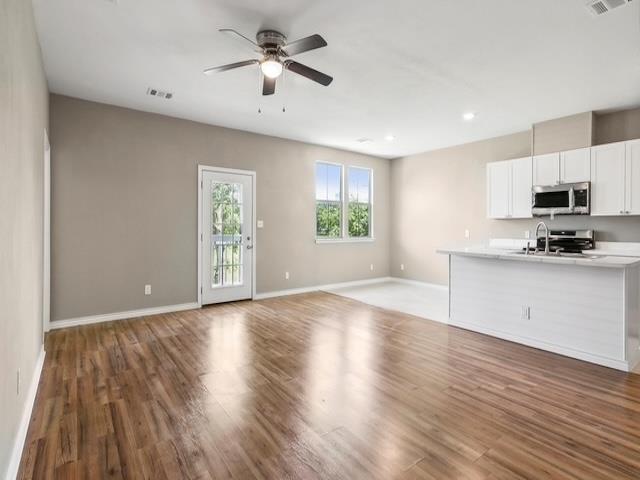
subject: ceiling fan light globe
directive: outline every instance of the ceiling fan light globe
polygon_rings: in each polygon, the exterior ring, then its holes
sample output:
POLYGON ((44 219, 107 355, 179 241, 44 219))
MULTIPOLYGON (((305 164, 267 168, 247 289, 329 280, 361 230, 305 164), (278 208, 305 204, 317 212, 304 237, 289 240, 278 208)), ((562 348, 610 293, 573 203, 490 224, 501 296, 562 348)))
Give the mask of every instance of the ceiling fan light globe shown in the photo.
POLYGON ((278 77, 282 74, 283 68, 281 63, 273 59, 269 59, 262 62, 260 66, 263 74, 267 77, 273 79, 278 77))

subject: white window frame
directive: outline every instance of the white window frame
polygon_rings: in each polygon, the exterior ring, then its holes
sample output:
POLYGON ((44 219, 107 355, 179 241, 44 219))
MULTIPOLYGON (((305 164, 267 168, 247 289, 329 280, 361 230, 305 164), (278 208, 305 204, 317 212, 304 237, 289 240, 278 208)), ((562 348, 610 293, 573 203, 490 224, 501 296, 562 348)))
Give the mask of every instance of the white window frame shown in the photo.
POLYGON ((374 232, 374 168, 356 165, 346 165, 338 163, 319 160, 314 163, 314 224, 315 240, 317 244, 354 243, 364 243, 375 241, 374 232), (341 223, 340 228, 341 236, 333 238, 317 236, 317 203, 319 200, 315 199, 315 177, 318 164, 337 166, 341 167, 341 223), (350 237, 348 234, 348 211, 349 205, 348 182, 348 174, 349 168, 355 168, 369 171, 369 211, 369 237, 350 237))

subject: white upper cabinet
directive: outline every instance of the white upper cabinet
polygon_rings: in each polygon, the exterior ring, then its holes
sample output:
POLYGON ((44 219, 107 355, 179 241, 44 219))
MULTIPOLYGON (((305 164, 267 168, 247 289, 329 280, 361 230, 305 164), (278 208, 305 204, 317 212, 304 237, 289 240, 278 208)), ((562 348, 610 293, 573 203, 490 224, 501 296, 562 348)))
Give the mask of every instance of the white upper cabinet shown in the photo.
POLYGON ((508 218, 531 218, 532 159, 528 157, 520 159, 496 162, 487 164, 487 218, 501 219, 508 218))
POLYGON ((515 218, 532 218, 532 160, 530 156, 525 158, 510 161, 512 168, 512 190, 511 195, 512 201, 511 216, 515 218))
POLYGON ((625 142, 596 146, 591 148, 591 180, 592 184, 591 197, 591 215, 599 216, 624 215, 626 210, 625 203, 625 170, 626 146, 625 142))
POLYGON ((591 181, 591 148, 583 148, 574 150, 562 152, 560 154, 560 183, 573 183, 591 181))
POLYGON ((619 216, 640 215, 640 139, 561 152, 492 163, 487 164, 487 214, 489 218, 501 219, 510 218, 531 218, 531 186, 536 185, 556 185, 562 183, 575 183, 591 181, 591 216, 619 216))
POLYGON ((508 218, 510 211, 510 183, 511 169, 510 162, 506 161, 487 163, 487 214, 488 218, 508 218))
POLYGON ((591 179, 591 167, 590 162, 591 148, 584 148, 569 151, 533 156, 533 185, 554 185, 562 183, 572 183, 588 181, 591 179))
POLYGON ((626 214, 636 215, 640 215, 640 140, 626 141, 625 176, 625 210, 626 214))
POLYGON ((539 155, 533 156, 533 185, 555 185, 560 183, 560 171, 559 167, 560 153, 550 153, 552 154, 539 155))

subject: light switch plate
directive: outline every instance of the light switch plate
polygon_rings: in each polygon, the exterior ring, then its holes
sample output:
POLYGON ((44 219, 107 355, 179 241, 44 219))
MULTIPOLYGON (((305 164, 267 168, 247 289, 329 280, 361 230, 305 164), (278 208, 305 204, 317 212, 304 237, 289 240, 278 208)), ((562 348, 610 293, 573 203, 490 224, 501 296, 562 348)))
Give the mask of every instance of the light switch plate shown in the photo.
POLYGON ((263 228, 264 224, 263 220, 258 220, 257 223, 257 228, 263 228))
POLYGON ((149 285, 145 285, 145 295, 151 295, 151 285, 147 284, 149 285))

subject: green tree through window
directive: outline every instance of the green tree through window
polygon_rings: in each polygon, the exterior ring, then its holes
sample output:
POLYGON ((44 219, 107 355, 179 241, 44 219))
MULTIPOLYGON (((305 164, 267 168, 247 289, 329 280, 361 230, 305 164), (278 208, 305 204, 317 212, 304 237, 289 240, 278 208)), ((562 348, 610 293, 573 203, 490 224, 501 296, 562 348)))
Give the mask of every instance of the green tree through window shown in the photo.
POLYGON ((369 169, 354 167, 348 167, 348 196, 349 200, 348 207, 348 237, 361 238, 370 236, 371 198, 371 170, 369 169))
POLYGON ((343 176, 344 168, 340 165, 318 162, 316 166, 316 238, 335 239, 341 239, 345 233, 349 238, 366 238, 371 237, 371 217, 372 213, 371 196, 371 170, 359 167, 348 167, 347 171, 346 192, 343 191, 343 176), (346 218, 346 232, 343 233, 343 211, 346 218))
POLYGON ((322 163, 316 163, 316 236, 320 238, 337 238, 341 237, 342 213, 342 167, 338 165, 322 163))

